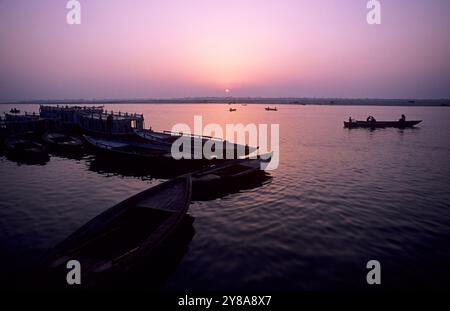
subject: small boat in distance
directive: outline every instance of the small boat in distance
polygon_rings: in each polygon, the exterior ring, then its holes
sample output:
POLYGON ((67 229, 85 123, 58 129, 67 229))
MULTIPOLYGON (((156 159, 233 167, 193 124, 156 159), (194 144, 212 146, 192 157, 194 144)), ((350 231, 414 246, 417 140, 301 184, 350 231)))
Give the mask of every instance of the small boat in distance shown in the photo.
POLYGON ((10 111, 10 113, 15 114, 19 114, 21 111, 20 110, 16 108, 12 108, 10 111))
POLYGON ((236 108, 229 108, 229 112, 233 112, 237 110, 236 108))
MULTIPOLYGON (((129 198, 98 215, 76 231, 54 248, 47 258, 44 268, 48 273, 50 285, 58 287, 66 287, 66 265, 69 260, 78 260, 83 270, 83 281, 82 286, 87 288, 109 286, 111 279, 120 279, 127 276, 129 272, 137 268, 142 264, 151 267, 164 251, 164 247, 175 233, 185 217, 189 207, 191 195, 191 178, 189 174, 160 184, 137 194, 129 198)), ((155 270, 161 268, 154 265, 155 270)))
POLYGON ((374 121, 376 122, 368 121, 358 121, 354 120, 356 121, 344 121, 344 127, 347 128, 385 128, 389 127, 396 128, 410 128, 422 122, 422 120, 402 121, 374 121))
POLYGON ((274 107, 272 108, 268 106, 264 108, 266 109, 264 110, 269 111, 277 111, 277 107, 274 107))

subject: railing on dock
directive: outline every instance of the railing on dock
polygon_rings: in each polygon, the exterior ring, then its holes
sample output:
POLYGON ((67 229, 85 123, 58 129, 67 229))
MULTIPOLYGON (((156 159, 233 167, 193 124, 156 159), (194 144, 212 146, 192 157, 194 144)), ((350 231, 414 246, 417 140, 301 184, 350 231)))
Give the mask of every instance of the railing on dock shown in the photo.
POLYGON ((221 141, 225 141, 223 139, 215 137, 203 135, 196 134, 192 133, 176 132, 165 130, 164 129, 163 133, 169 134, 173 136, 185 136, 195 138, 206 139, 210 140, 209 139, 221 141))
POLYGON ((47 118, 60 120, 64 124, 71 124, 79 127, 84 131, 102 134, 126 135, 133 134, 134 129, 144 129, 144 118, 143 114, 131 113, 126 112, 124 113, 105 110, 103 106, 83 106, 48 106, 40 105, 40 113, 43 118, 47 118))

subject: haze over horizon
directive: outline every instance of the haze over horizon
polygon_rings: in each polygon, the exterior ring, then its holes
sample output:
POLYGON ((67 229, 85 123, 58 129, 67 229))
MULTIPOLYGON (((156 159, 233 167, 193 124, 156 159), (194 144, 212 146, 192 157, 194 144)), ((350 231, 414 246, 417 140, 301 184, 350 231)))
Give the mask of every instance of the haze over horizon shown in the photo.
POLYGON ((82 25, 67 25, 66 20, 66 1, 56 0, 29 1, 21 0, 0 1, 0 102, 20 100, 61 99, 224 97, 310 97, 333 98, 450 98, 450 1, 440 0, 382 1, 382 25, 367 25, 367 0, 267 1, 255 5, 254 1, 244 0, 219 1, 143 0, 120 1, 80 0, 82 11, 82 25))

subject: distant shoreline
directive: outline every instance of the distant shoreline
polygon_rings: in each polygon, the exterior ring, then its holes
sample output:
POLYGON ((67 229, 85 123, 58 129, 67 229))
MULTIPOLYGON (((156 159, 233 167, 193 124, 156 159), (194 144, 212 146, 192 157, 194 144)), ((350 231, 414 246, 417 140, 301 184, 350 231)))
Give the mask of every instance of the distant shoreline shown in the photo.
POLYGON ((162 99, 94 99, 90 100, 80 99, 54 100, 38 100, 20 101, 0 102, 0 104, 9 105, 34 104, 86 105, 121 104, 226 104, 230 103, 235 104, 242 104, 240 103, 252 104, 281 105, 281 104, 300 105, 317 105, 366 106, 449 106, 450 108, 450 99, 355 99, 333 98, 252 98, 238 97, 234 98, 230 97, 199 97, 197 98, 184 98, 162 99))

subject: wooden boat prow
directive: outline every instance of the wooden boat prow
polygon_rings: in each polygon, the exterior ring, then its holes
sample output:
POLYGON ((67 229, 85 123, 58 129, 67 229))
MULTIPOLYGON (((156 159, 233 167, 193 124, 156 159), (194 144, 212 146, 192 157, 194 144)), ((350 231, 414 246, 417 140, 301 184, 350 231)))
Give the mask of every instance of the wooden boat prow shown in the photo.
MULTIPOLYGON (((133 196, 127 199, 95 217, 55 247, 47 262, 47 267, 56 271, 64 270, 68 260, 78 260, 82 266, 84 278, 88 285, 96 282, 97 274, 112 271, 127 271, 145 258, 151 257, 163 243, 176 229, 186 214, 189 206, 191 194, 191 177, 187 175, 158 185, 133 196)), ((61 283, 66 279, 57 280, 61 283)))

